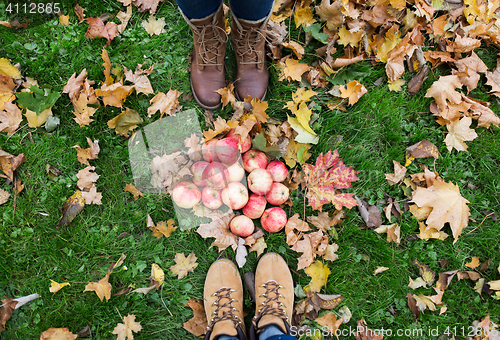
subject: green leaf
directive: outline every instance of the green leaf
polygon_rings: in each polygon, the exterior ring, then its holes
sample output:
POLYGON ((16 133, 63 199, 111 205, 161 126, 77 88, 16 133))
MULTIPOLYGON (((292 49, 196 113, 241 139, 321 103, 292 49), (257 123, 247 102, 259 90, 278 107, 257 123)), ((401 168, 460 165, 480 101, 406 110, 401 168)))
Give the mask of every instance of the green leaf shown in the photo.
POLYGON ((324 33, 320 33, 321 25, 318 23, 314 24, 304 27, 304 31, 311 34, 315 39, 323 43, 323 44, 327 44, 328 34, 324 33))
POLYGON ((336 73, 331 76, 327 76, 326 78, 331 84, 336 85, 343 85, 347 84, 350 80, 356 80, 360 81, 364 77, 366 76, 366 72, 362 72, 357 65, 352 65, 349 67, 345 67, 341 69, 336 73))
POLYGON ((278 146, 267 146, 267 141, 263 133, 259 133, 252 141, 252 143, 253 147, 271 156, 271 157, 278 158, 282 157, 281 151, 280 150, 278 146))
POLYGON ((57 117, 53 116, 49 116, 46 121, 45 126, 46 131, 50 133, 51 132, 55 130, 56 128, 60 123, 60 119, 57 117))
POLYGON ((57 92, 52 92, 48 89, 42 89, 36 86, 31 86, 30 89, 31 92, 20 92, 17 94, 18 100, 18 104, 34 112, 38 115, 43 111, 53 106, 61 94, 57 92))

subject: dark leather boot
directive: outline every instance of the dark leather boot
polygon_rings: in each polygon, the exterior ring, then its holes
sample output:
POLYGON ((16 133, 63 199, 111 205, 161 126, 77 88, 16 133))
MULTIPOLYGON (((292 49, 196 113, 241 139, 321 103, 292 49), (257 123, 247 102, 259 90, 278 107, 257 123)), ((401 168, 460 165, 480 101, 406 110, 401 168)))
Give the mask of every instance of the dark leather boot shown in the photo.
POLYGON ((221 96, 215 91, 225 87, 224 66, 224 57, 226 48, 227 36, 225 29, 222 4, 217 11, 213 14, 201 19, 188 19, 181 10, 182 15, 191 28, 193 34, 194 46, 190 63, 191 71, 190 78, 193 95, 198 104, 204 109, 213 110, 221 107, 221 96))
POLYGON ((237 66, 235 85, 235 95, 241 101, 249 95, 254 98, 264 100, 267 91, 267 87, 269 79, 269 73, 265 61, 266 28, 269 16, 257 21, 252 21, 236 18, 233 12, 232 18, 231 39, 236 56, 237 66))

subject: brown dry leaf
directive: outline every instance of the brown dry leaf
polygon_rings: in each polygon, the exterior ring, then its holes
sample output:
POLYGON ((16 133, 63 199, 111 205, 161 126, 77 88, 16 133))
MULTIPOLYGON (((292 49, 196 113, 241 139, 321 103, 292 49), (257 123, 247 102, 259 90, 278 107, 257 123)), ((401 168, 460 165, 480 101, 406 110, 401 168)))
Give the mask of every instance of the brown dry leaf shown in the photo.
POLYGON ((436 281, 436 288, 439 290, 444 292, 447 288, 451 282, 453 278, 458 272, 458 270, 453 270, 455 271, 443 272, 439 273, 439 278, 437 283, 436 281))
POLYGON ((11 318, 13 310, 16 309, 16 306, 18 302, 13 300, 12 298, 6 297, 7 298, 0 300, 2 307, 0 307, 0 333, 4 331, 6 322, 11 318))
POLYGON ((378 330, 373 330, 368 328, 364 318, 361 318, 363 319, 357 321, 357 325, 356 329, 355 338, 357 340, 382 340, 383 338, 383 334, 379 334, 378 330))
POLYGON ((334 0, 332 4, 332 0, 322 0, 320 5, 315 7, 315 11, 317 15, 319 15, 321 21, 326 21, 326 26, 329 30, 336 31, 340 27, 341 27, 344 21, 344 17, 341 11, 342 9, 342 2, 334 0))
POLYGON ((326 284, 328 277, 331 272, 327 265, 323 265, 323 264, 320 260, 316 261, 305 269, 305 273, 312 278, 308 286, 312 293, 320 291, 322 287, 326 284))
POLYGON ((299 61, 288 57, 285 57, 283 62, 283 59, 278 62, 276 66, 280 71, 280 76, 279 81, 288 80, 289 82, 293 80, 300 82, 303 74, 313 68, 305 64, 299 63, 299 61))
POLYGON ((256 251, 257 253, 257 257, 259 257, 264 251, 267 247, 267 245, 264 239, 264 237, 259 237, 255 242, 249 249, 249 252, 256 251))
POLYGON ((331 220, 327 212, 321 212, 316 216, 309 216, 307 217, 307 221, 325 233, 327 233, 330 228, 330 222, 331 220))
POLYGON ((393 224, 389 225, 382 225, 375 229, 374 231, 380 234, 381 233, 387 233, 387 242, 393 242, 397 244, 398 246, 400 243, 400 227, 397 222, 393 224))
POLYGON ((68 93, 70 99, 77 98, 83 88, 83 84, 87 76, 87 71, 85 67, 78 76, 76 76, 76 72, 71 76, 67 83, 64 87, 62 92, 64 93, 68 93))
MULTIPOLYGON (((314 321, 320 325, 327 328, 331 335, 332 334, 336 334, 336 332, 339 327, 342 323, 344 319, 341 318, 337 320, 335 316, 332 312, 329 312, 320 318, 316 318, 314 321)), ((338 336, 336 335, 336 336, 338 340, 338 336)))
POLYGON ((108 282, 111 271, 108 269, 106 276, 97 282, 89 282, 85 287, 84 293, 86 291, 94 291, 97 295, 101 302, 102 302, 104 298, 105 298, 108 302, 111 296, 111 291, 112 287, 110 283, 108 282))
POLYGON ((67 199, 64 204, 62 210, 62 216, 56 228, 68 225, 76 216, 83 208, 85 204, 85 201, 80 190, 77 190, 74 194, 67 199))
POLYGON ((122 83, 118 82, 110 85, 103 84, 100 89, 96 89, 95 92, 96 95, 102 97, 103 102, 105 106, 123 107, 123 103, 127 97, 131 94, 133 90, 133 86, 124 86, 122 83))
POLYGON ((423 311, 427 309, 433 311, 436 309, 435 304, 430 298, 421 294, 413 294, 413 296, 416 302, 416 305, 419 310, 419 311, 423 311))
POLYGON ((198 265, 196 262, 197 258, 194 253, 189 254, 187 258, 183 253, 178 253, 175 255, 174 262, 177 264, 170 266, 170 271, 179 277, 176 278, 181 279, 186 276, 189 272, 193 272, 198 265))
POLYGON ((373 275, 376 275, 381 273, 390 269, 389 267, 385 267, 377 266, 376 270, 375 270, 373 275))
POLYGON ((94 120, 89 117, 93 116, 97 109, 87 105, 89 104, 88 99, 85 95, 81 94, 78 99, 74 98, 72 101, 75 111, 73 112, 76 118, 73 118, 79 125, 81 127, 88 125, 94 120))
POLYGON ((143 329, 140 323, 135 321, 135 315, 130 315, 130 314, 123 318, 123 324, 119 322, 114 329, 112 334, 118 335, 117 340, 134 340, 133 332, 136 333, 143 329))
POLYGON ((457 34, 455 38, 451 44, 447 46, 447 51, 449 52, 462 53, 467 53, 472 51, 477 48, 481 46, 481 41, 478 39, 471 38, 466 36, 462 37, 461 36, 457 34))
POLYGON ((66 328, 50 328, 40 334, 40 340, 74 340, 79 336, 77 335, 72 333, 66 328))
POLYGON ((441 110, 445 109, 448 101, 454 104, 458 104, 462 101, 462 97, 460 93, 454 90, 457 88, 462 88, 462 83, 457 75, 450 75, 448 76, 442 76, 436 81, 435 81, 427 91, 425 97, 432 97, 435 99, 436 103, 441 110))
POLYGON ((414 280, 410 277, 409 278, 409 282, 408 287, 413 288, 411 289, 416 289, 422 287, 426 287, 427 285, 427 283, 420 277, 414 280))
POLYGON ((79 23, 83 22, 85 20, 84 16, 85 17, 84 13, 85 9, 83 8, 77 3, 74 8, 75 13, 79 20, 79 23))
POLYGON ((6 191, 5 191, 2 189, 0 189, 0 205, 1 205, 7 202, 10 196, 10 193, 6 191))
POLYGON ((382 215, 380 211, 377 206, 368 204, 365 200, 361 200, 357 197, 355 197, 358 207, 361 216, 365 223, 368 228, 377 227, 381 226, 382 222, 382 215))
POLYGON ((500 62, 497 61, 497 65, 495 69, 491 72, 486 72, 486 76, 487 80, 486 85, 488 85, 492 87, 490 93, 498 97, 500 97, 500 62))
POLYGON ((221 96, 221 101, 224 107, 230 103, 234 106, 236 99, 234 93, 234 85, 230 83, 227 87, 223 88, 220 89, 215 92, 219 93, 221 96))
POLYGON ((367 93, 367 89, 360 83, 356 80, 351 80, 347 85, 343 86, 340 87, 340 91, 341 93, 340 97, 343 98, 348 98, 349 100, 349 105, 353 105, 354 104, 366 93, 367 93))
POLYGON ((70 284, 69 282, 61 283, 59 283, 50 279, 51 283, 49 290, 51 293, 55 293, 57 292, 61 289, 66 286, 69 286, 70 284))
MULTIPOLYGON (((157 7, 162 0, 133 0, 133 4, 137 7, 138 7, 139 12, 142 12, 149 11, 150 14, 154 14, 156 11, 157 7)), ((124 0, 119 0, 122 1, 124 0)))
POLYGON ((116 133, 126 137, 128 136, 128 131, 132 131, 139 126, 137 124, 143 123, 143 119, 140 116, 137 111, 127 108, 124 111, 114 118, 108 121, 107 124, 109 128, 114 129, 116 133))
POLYGON ((14 182, 14 173, 19 166, 23 163, 26 157, 22 153, 16 156, 7 153, 0 149, 0 169, 5 175, 0 174, 0 177, 7 177, 10 182, 14 182))
POLYGON ((466 267, 473 269, 477 268, 479 265, 480 264, 479 259, 478 257, 472 257, 472 258, 471 262, 465 264, 466 267))
POLYGON ((412 157, 416 159, 419 158, 434 157, 436 159, 440 158, 439 157, 439 152, 436 146, 432 143, 425 139, 407 148, 406 150, 412 157))
POLYGON ((397 184, 402 181, 404 177, 406 174, 407 168, 403 166, 398 162, 394 160, 393 159, 394 169, 394 173, 392 174, 386 174, 385 176, 390 186, 397 184))
POLYGON ((477 73, 484 73, 487 71, 487 67, 481 59, 473 51, 471 56, 455 61, 455 66, 457 66, 459 74, 460 73, 466 74, 466 76, 460 76, 459 78, 462 83, 467 86, 468 92, 476 88, 478 82, 481 76, 477 73))
POLYGON ((470 105, 469 108, 473 115, 473 118, 477 118, 479 115, 478 122, 478 127, 484 127, 489 128, 491 124, 498 126, 500 125, 500 119, 489 107, 489 103, 481 101, 477 99, 470 98, 462 94, 463 101, 470 105))
POLYGON ((267 137, 270 144, 273 145, 277 145, 279 141, 281 136, 282 136, 282 132, 279 126, 271 124, 267 124, 266 137, 267 137))
POLYGON ((169 115, 169 116, 175 114, 179 105, 178 97, 183 93, 176 90, 170 90, 165 94, 160 92, 153 97, 149 102, 153 104, 148 108, 148 117, 154 114, 158 111, 160 111, 160 120, 164 114, 169 115))
POLYGON ((136 93, 153 94, 154 92, 150 82, 147 76, 151 74, 153 70, 153 64, 149 69, 143 70, 142 67, 145 64, 138 64, 134 73, 132 73, 132 70, 128 70, 124 66, 124 73, 126 80, 131 82, 134 84, 133 87, 135 89, 136 93))
MULTIPOLYGON (((303 269, 309 267, 313 263, 315 254, 314 255, 313 250, 310 238, 308 234, 304 234, 302 240, 296 241, 292 249, 297 252, 303 254, 298 258, 298 263, 297 270, 303 269)), ((288 239, 288 234, 287 237, 288 239)))
POLYGON ((85 20, 89 25, 89 26, 85 35, 86 38, 90 39, 101 38, 99 37, 106 38, 107 42, 104 47, 106 47, 110 44, 112 39, 117 36, 117 24, 112 22, 108 22, 105 26, 103 22, 99 17, 95 18, 86 18, 85 20))
POLYGON ((467 151, 467 146, 463 141, 471 141, 475 139, 478 135, 474 130, 469 127, 472 122, 472 117, 463 117, 462 119, 453 121, 445 125, 449 132, 445 139, 445 141, 447 148, 450 152, 454 148, 458 151, 467 151))
POLYGON ((304 47, 294 41, 288 41, 290 42, 285 42, 281 44, 283 47, 291 49, 292 51, 296 56, 299 60, 301 59, 303 54, 305 53, 304 48, 304 47))
POLYGON ((229 213, 219 218, 215 218, 212 222, 205 224, 201 224, 196 231, 202 238, 215 237, 215 241, 211 245, 210 247, 217 246, 219 251, 219 252, 230 246, 236 251, 238 244, 237 236, 232 233, 229 229, 229 223, 235 215, 233 213, 229 213))
POLYGON ((125 12, 121 11, 117 14, 117 18, 122 22, 117 26, 117 30, 119 34, 122 34, 124 31, 132 15, 132 6, 128 5, 130 6, 127 6, 127 11, 125 12))
POLYGON ((17 105, 9 102, 4 102, 4 111, 0 110, 0 132, 6 132, 10 136, 17 130, 19 126, 22 121, 22 112, 17 105))
POLYGON ((101 176, 97 174, 92 172, 90 172, 95 170, 95 166, 87 166, 87 167, 81 170, 77 173, 77 178, 79 179, 77 183, 77 185, 81 190, 90 189, 98 179, 101 176))
POLYGON ((189 298, 191 299, 183 307, 188 307, 192 309, 194 316, 187 321, 183 323, 182 327, 189 332, 197 337, 204 335, 208 326, 207 320, 204 307, 204 303, 202 299, 189 298))
POLYGON ((8 102, 12 102, 15 98, 14 89, 16 86, 12 78, 9 76, 2 75, 0 70, 0 110, 4 110, 4 104, 8 102))
POLYGON ((133 184, 126 184, 125 188, 124 189, 125 192, 130 192, 133 196, 134 200, 136 200, 143 196, 143 193, 136 188, 133 184))
POLYGON ((86 137, 87 141, 89 145, 89 148, 83 149, 78 145, 73 146, 72 148, 75 148, 77 152, 78 161, 82 164, 89 166, 90 166, 89 162, 87 161, 90 159, 96 159, 98 158, 98 154, 100 150, 99 145, 97 140, 93 142, 90 138, 86 137))
POLYGON ((330 261, 335 261, 337 258, 338 260, 338 256, 335 252, 338 250, 339 246, 335 243, 331 244, 328 244, 325 249, 322 255, 323 259, 330 261))
MULTIPOLYGON (((208 131, 204 131, 203 134, 205 137, 204 141, 207 142, 212 139, 216 136, 220 134, 238 126, 238 122, 234 121, 230 121, 226 122, 220 115, 214 123, 214 129, 209 129, 208 131)), ((241 135, 243 139, 244 138, 243 134, 238 130, 236 130, 236 134, 237 134, 241 135)), ((252 121, 250 119, 246 121, 252 121)))
POLYGON ((96 185, 92 186, 88 192, 84 191, 82 192, 82 196, 85 200, 85 204, 90 205, 88 204, 92 204, 101 205, 102 194, 98 192, 96 186, 94 186, 96 185))
POLYGON ((310 231, 311 229, 308 224, 304 221, 300 219, 300 215, 297 213, 288 219, 288 220, 285 226, 285 233, 287 237, 286 243, 289 245, 294 246, 296 243, 300 238, 295 234, 294 230, 296 230, 300 232, 310 231))
POLYGON ((149 35, 159 35, 166 32, 165 28, 164 28, 166 24, 165 22, 165 18, 163 17, 157 19, 152 15, 150 15, 147 21, 142 21, 142 26, 146 31, 149 35))

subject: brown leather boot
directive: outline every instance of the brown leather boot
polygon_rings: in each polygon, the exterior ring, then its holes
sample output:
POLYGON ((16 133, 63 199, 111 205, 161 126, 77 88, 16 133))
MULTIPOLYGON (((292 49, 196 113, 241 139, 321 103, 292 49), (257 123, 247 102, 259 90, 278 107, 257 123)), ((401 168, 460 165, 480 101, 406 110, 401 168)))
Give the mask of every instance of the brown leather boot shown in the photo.
POLYGON ((182 15, 191 28, 193 35, 194 46, 190 63, 191 71, 190 78, 193 95, 198 104, 204 109, 213 110, 221 107, 221 96, 215 91, 225 87, 224 66, 224 57, 226 48, 227 36, 225 29, 222 4, 217 11, 213 14, 201 19, 188 19, 182 11, 180 11, 182 15))
POLYGON ((258 334, 265 328, 270 325, 277 326, 284 334, 290 334, 290 325, 294 304, 294 293, 292 276, 285 260, 278 253, 267 253, 261 257, 257 266, 255 277, 256 313, 253 319, 249 334, 251 340, 258 339, 258 334))
POLYGON ((234 263, 227 259, 219 259, 211 265, 207 274, 204 287, 204 305, 207 318, 209 324, 205 338, 206 340, 210 340, 221 335, 235 336, 242 340, 246 339, 243 317, 243 288, 241 279, 238 269, 234 263))
POLYGON ((241 101, 249 95, 253 98, 264 100, 267 91, 267 87, 269 79, 269 72, 265 62, 265 56, 266 28, 269 16, 257 21, 253 21, 238 19, 233 13, 232 18, 231 39, 236 56, 237 66, 235 85, 235 95, 241 101))

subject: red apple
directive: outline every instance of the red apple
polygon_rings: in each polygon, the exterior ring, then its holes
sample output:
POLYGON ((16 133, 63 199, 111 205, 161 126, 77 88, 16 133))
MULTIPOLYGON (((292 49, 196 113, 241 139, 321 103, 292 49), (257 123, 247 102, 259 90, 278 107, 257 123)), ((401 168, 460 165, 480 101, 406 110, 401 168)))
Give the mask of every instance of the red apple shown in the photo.
POLYGON ((248 201, 248 191, 246 187, 242 183, 238 182, 230 182, 227 187, 222 190, 221 195, 223 203, 232 209, 240 209, 245 206, 248 201))
POLYGON ((221 196, 221 191, 216 189, 211 188, 207 186, 203 189, 202 194, 202 201, 205 207, 209 208, 210 209, 217 209, 223 204, 221 196))
POLYGON ((252 219, 260 218, 262 215, 265 209, 267 202, 265 197, 263 196, 258 195, 251 193, 247 203, 243 208, 242 210, 244 214, 248 217, 252 219))
POLYGON ((280 231, 284 227, 287 222, 286 212, 282 209, 278 207, 273 207, 264 211, 264 212, 261 218, 261 223, 264 229, 269 232, 274 233, 280 231))
POLYGON ((245 175, 245 171, 240 162, 238 161, 230 165, 226 165, 227 167, 228 172, 229 176, 228 181, 231 182, 239 182, 243 179, 245 175))
POLYGON ((286 166, 283 162, 276 160, 274 160, 269 163, 266 168, 271 174, 274 182, 281 182, 285 180, 287 176, 288 172, 288 170, 286 166))
POLYGON ((218 141, 219 140, 213 139, 202 145, 202 155, 204 160, 208 162, 214 162, 219 161, 219 159, 216 152, 216 145, 218 141))
POLYGON ((201 193, 198 187, 194 184, 190 182, 184 181, 177 184, 174 188, 172 193, 172 197, 177 206, 188 209, 193 207, 200 201, 201 197, 201 193))
POLYGON ((269 171, 261 168, 257 168, 251 172, 247 178, 249 190, 256 194, 261 195, 265 195, 270 190, 273 183, 272 177, 269 171))
POLYGON ((207 185, 206 180, 202 179, 204 169, 209 165, 209 163, 204 161, 201 161, 194 163, 191 168, 191 171, 194 175, 192 179, 194 184, 200 187, 203 187, 207 185))
POLYGON ((247 237, 253 234, 254 230, 254 224, 252 220, 246 216, 244 215, 240 215, 233 218, 230 223, 230 228, 232 233, 241 237, 247 237))
POLYGON ((273 205, 278 205, 282 204, 289 199, 289 188, 282 184, 283 183, 274 182, 271 187, 270 191, 266 194, 266 198, 269 203, 273 205))
POLYGON ((258 168, 265 169, 267 164, 267 157, 264 152, 256 150, 250 150, 243 154, 242 158, 243 162, 243 166, 246 171, 251 172, 256 169, 258 168))
POLYGON ((239 150, 241 154, 245 153, 246 151, 251 150, 250 149, 252 145, 251 141, 251 137, 247 134, 246 138, 242 138, 240 135, 235 133, 236 129, 231 129, 227 135, 226 137, 229 138, 233 138, 237 139, 238 143, 239 150))
POLYGON ((228 182, 228 174, 227 169, 225 165, 219 162, 212 162, 205 168, 202 175, 202 179, 206 180, 207 185, 215 189, 221 189, 225 188, 228 182))
POLYGON ((217 142, 216 147, 216 152, 218 157, 221 162, 229 165, 235 163, 239 159, 240 155, 237 140, 233 138, 223 138, 217 142))

